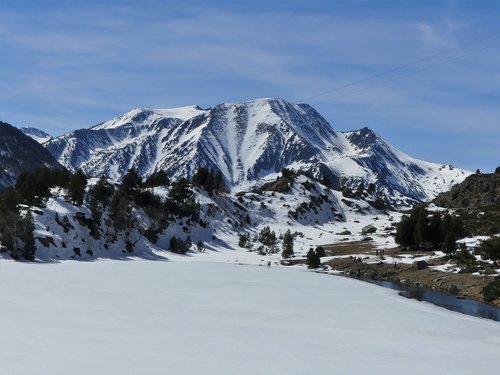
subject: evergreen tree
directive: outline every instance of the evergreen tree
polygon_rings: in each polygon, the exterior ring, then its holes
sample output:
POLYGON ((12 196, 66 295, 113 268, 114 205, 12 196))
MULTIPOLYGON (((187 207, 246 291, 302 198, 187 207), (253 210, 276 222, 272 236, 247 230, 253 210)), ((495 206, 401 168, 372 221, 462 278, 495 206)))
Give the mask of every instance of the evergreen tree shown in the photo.
POLYGON ((457 248, 456 241, 452 233, 449 233, 445 236, 444 241, 442 247, 442 251, 447 254, 449 255, 454 254, 457 248))
POLYGON ((440 245, 442 238, 441 234, 442 230, 441 228, 442 224, 442 220, 440 214, 436 212, 436 213, 433 214, 429 223, 429 239, 432 243, 434 247, 438 247, 440 245))
POLYGON ((170 181, 165 171, 161 170, 153 174, 147 178, 144 184, 147 187, 168 186, 170 185, 170 181))
POLYGON ((35 241, 33 233, 35 228, 34 225, 34 221, 31 212, 28 212, 22 220, 21 223, 21 229, 20 238, 23 244, 22 252, 21 254, 24 259, 31 261, 35 259, 35 251, 36 253, 35 241))
POLYGON ((96 239, 100 239, 99 229, 101 225, 102 219, 104 212, 109 205, 113 196, 114 191, 114 187, 109 183, 105 177, 101 177, 94 186, 89 189, 88 196, 88 207, 91 212, 92 216, 92 222, 91 235, 96 239))
POLYGON ((204 250, 204 245, 203 241, 199 240, 197 243, 197 251, 199 252, 203 252, 204 250))
POLYGON ((113 221, 114 225, 117 230, 123 230, 128 231, 135 227, 135 223, 134 219, 132 215, 132 202, 127 193, 121 188, 116 191, 110 204, 110 215, 113 221))
POLYGON ((239 240, 238 245, 243 248, 250 248, 251 243, 250 242, 250 235, 246 233, 242 233, 244 234, 239 234, 239 240))
POLYGON ((428 213, 426 209, 422 206, 417 206, 419 207, 415 208, 412 214, 414 222, 413 235, 414 244, 418 244, 421 247, 423 243, 427 241, 428 237, 428 224, 429 222, 427 217, 428 213))
POLYGON ((179 245, 178 243, 179 239, 177 237, 173 236, 170 240, 169 247, 170 251, 171 251, 177 254, 179 245))
POLYGON ((317 268, 321 265, 321 261, 320 258, 316 252, 311 248, 307 254, 307 259, 306 257, 308 267, 313 269, 317 268))
POLYGON ((110 202, 113 196, 114 192, 114 187, 108 181, 105 177, 101 177, 93 187, 89 189, 89 197, 94 199, 100 203, 104 206, 107 206, 110 202))
POLYGON ((493 261, 495 267, 498 267, 497 261, 499 261, 500 259, 500 238, 496 237, 497 238, 493 238, 483 241, 482 242, 480 246, 480 250, 484 257, 493 261))
POLYGON ((271 230, 269 226, 265 226, 267 227, 264 227, 259 235, 259 240, 261 243, 269 248, 273 248, 276 244, 277 241, 275 232, 271 230))
POLYGON ((21 201, 21 200, 17 192, 13 187, 8 187, 0 196, 0 216, 5 213, 10 212, 17 211, 17 206, 21 201))
POLYGON ((62 169, 55 170, 53 171, 54 175, 53 179, 55 186, 59 186, 63 188, 67 188, 68 186, 71 175, 69 171, 65 168, 60 168, 62 169))
POLYGON ((68 188, 69 193, 71 202, 76 205, 81 205, 83 202, 86 187, 87 183, 87 177, 80 168, 77 172, 70 177, 68 188))
POLYGON ((121 188, 130 196, 134 195, 137 190, 142 186, 142 180, 135 169, 131 167, 125 175, 122 180, 121 188))
POLYGON ((183 204, 187 203, 191 200, 193 196, 193 192, 190 190, 188 181, 184 178, 181 178, 179 181, 172 183, 172 185, 168 195, 168 198, 172 201, 179 204, 183 204))
POLYGON ((195 186, 201 187, 209 193, 209 195, 212 195, 214 191, 221 192, 226 192, 227 190, 225 186, 223 177, 221 173, 212 171, 204 167, 200 167, 192 178, 192 184, 195 186))
POLYGON ((400 222, 397 224, 396 229, 395 240, 400 246, 404 247, 408 247, 414 245, 414 235, 415 221, 413 217, 405 215, 403 215, 400 222))
POLYGON ((35 177, 31 174, 27 172, 22 172, 18 177, 16 183, 15 188, 19 195, 22 201, 23 202, 28 205, 33 205, 37 203, 37 199, 40 195, 40 191, 41 187, 36 185, 35 177))
POLYGON ((191 181, 194 186, 202 187, 206 185, 210 172, 208 168, 202 167, 196 171, 191 181))
POLYGON ((180 217, 185 217, 190 216, 195 221, 199 221, 199 212, 200 208, 198 203, 195 200, 193 192, 190 188, 188 182, 185 178, 181 178, 180 180, 171 184, 171 188, 169 192, 167 201, 166 202, 167 209, 172 213, 180 217))
POLYGON ((188 236, 186 240, 183 240, 175 236, 171 238, 169 248, 172 252, 180 254, 185 254, 189 251, 192 244, 190 237, 188 236))
POLYGON ((287 230, 283 236, 282 254, 282 258, 289 259, 293 256, 294 252, 293 248, 294 246, 294 240, 293 236, 290 231, 291 230, 287 230))
POLYGON ((315 250, 315 251, 319 258, 327 256, 326 255, 326 253, 324 248, 322 247, 324 246, 317 246, 315 250))
POLYGON ((192 241, 190 236, 188 235, 185 241, 184 240, 184 244, 186 251, 189 251, 191 249, 192 245, 192 241))

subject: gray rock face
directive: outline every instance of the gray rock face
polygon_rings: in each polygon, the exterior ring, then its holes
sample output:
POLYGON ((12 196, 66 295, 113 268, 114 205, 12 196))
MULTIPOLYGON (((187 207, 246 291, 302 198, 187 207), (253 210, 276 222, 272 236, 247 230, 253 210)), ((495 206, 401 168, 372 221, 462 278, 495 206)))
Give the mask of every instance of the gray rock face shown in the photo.
POLYGON ((473 209, 492 208, 496 207, 497 211, 500 207, 500 174, 495 173, 493 174, 472 174, 461 183, 454 186, 450 191, 439 194, 433 202, 439 206, 452 208, 473 209))

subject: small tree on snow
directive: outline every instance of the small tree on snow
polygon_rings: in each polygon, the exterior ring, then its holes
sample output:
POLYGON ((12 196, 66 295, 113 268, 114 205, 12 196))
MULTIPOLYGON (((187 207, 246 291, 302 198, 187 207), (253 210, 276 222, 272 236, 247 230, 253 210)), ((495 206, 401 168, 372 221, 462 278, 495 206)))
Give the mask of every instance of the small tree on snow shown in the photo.
POLYGON ((315 250, 315 252, 319 258, 327 256, 326 255, 326 254, 325 250, 323 246, 317 246, 315 250))
POLYGON ((293 248, 294 244, 293 243, 294 239, 292 234, 291 234, 290 230, 287 230, 283 236, 282 255, 283 258, 287 258, 290 259, 293 255, 294 253, 293 248))
POLYGON ((200 239, 197 243, 197 248, 198 252, 203 252, 204 250, 204 244, 200 239))
POLYGON ((321 265, 321 261, 320 258, 316 252, 311 248, 310 249, 307 255, 307 263, 309 268, 317 268, 321 265))
POLYGON ((249 248, 251 247, 251 243, 250 236, 249 234, 243 233, 244 234, 239 234, 239 238, 238 245, 243 248, 249 248))
POLYGON ((259 241, 265 246, 272 249, 276 244, 277 241, 275 232, 271 230, 269 226, 265 226, 262 230, 259 236, 259 241))

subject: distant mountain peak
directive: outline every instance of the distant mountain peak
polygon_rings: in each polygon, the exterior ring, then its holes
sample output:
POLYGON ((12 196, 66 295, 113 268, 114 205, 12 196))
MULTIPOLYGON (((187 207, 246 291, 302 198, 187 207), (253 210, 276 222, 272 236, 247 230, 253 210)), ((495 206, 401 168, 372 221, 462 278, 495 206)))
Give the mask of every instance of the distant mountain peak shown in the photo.
POLYGON ((0 189, 15 183, 18 175, 23 171, 30 170, 41 167, 60 168, 59 164, 54 158, 49 151, 32 138, 19 129, 9 124, 0 121, 0 189))
POLYGON ((177 119, 181 121, 186 121, 205 112, 198 106, 194 106, 189 106, 166 109, 146 108, 136 108, 110 120, 99 124, 91 128, 93 130, 112 129, 121 127, 125 125, 150 125, 164 118, 177 119))
POLYGON ((27 135, 41 144, 53 138, 51 135, 44 131, 37 128, 31 127, 21 127, 20 129, 23 133, 27 135))

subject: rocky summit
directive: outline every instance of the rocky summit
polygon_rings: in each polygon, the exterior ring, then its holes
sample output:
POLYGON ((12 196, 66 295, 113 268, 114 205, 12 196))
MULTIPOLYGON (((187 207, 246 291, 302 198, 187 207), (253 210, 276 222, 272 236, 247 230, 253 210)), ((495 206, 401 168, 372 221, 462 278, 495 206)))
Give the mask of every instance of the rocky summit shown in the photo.
POLYGON ((168 109, 135 109, 116 118, 86 129, 77 130, 49 140, 44 145, 62 165, 73 171, 81 169, 90 176, 107 176, 119 181, 129 168, 135 168, 141 176, 145 177, 162 170, 175 179, 182 177, 190 178, 201 166, 221 173, 227 186, 236 191, 260 185, 274 178, 284 168, 304 171, 319 179, 326 180, 334 188, 356 189, 361 185, 373 184, 378 192, 384 195, 391 206, 400 207, 431 199, 454 184, 460 182, 471 173, 450 166, 431 163, 415 159, 398 150, 368 128, 350 132, 338 132, 310 105, 293 103, 280 99, 258 99, 240 103, 220 104, 206 110, 196 106, 168 109))

